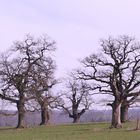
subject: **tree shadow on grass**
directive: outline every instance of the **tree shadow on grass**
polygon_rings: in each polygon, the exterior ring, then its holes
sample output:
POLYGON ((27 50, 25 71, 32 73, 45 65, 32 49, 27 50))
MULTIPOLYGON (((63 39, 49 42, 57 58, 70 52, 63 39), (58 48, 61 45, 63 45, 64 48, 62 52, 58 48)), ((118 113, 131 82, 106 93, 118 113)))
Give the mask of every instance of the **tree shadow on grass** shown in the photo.
POLYGON ((7 128, 3 127, 5 128, 1 127, 0 129, 0 133, 1 131, 12 130, 17 130, 17 128, 15 127, 5 127, 7 128))

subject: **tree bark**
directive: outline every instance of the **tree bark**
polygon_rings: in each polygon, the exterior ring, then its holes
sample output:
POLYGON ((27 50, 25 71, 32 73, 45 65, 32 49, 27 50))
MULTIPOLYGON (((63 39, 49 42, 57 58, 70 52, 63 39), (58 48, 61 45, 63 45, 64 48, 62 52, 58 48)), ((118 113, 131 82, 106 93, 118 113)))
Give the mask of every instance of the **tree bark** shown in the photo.
POLYGON ((24 102, 25 101, 22 100, 18 101, 17 105, 18 113, 18 123, 16 128, 24 128, 25 127, 24 120, 25 115, 24 102))
POLYGON ((73 116, 73 123, 78 123, 80 118, 79 116, 75 116, 74 118, 73 116))
POLYGON ((123 105, 122 103, 121 110, 121 122, 124 123, 128 121, 128 111, 129 105, 123 105))
POLYGON ((114 101, 113 105, 112 106, 112 119, 111 128, 121 128, 122 127, 120 115, 121 115, 121 103, 117 101, 114 101))
POLYGON ((42 103, 41 108, 41 121, 40 125, 44 125, 48 124, 50 118, 48 109, 48 105, 47 105, 44 103, 42 103))

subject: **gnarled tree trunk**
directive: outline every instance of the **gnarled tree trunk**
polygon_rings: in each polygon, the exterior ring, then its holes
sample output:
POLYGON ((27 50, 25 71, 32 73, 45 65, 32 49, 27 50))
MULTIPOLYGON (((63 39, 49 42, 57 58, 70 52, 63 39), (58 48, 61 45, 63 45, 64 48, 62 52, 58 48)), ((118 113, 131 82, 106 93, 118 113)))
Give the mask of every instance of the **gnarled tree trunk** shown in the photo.
POLYGON ((125 104, 122 104, 121 109, 121 122, 124 123, 127 121, 128 121, 128 111, 129 105, 125 104))
POLYGON ((73 117, 73 123, 78 123, 80 118, 81 117, 77 115, 73 117))
POLYGON ((111 128, 121 128, 122 127, 121 120, 120 115, 121 117, 121 103, 117 101, 113 101, 115 102, 112 104, 112 119, 111 128))
POLYGON ((20 100, 17 102, 18 116, 18 123, 16 128, 24 128, 25 126, 24 122, 25 112, 24 104, 24 100, 22 100, 24 99, 20 100))
POLYGON ((44 102, 43 104, 42 102, 41 109, 41 121, 40 125, 44 125, 48 124, 50 117, 49 115, 48 104, 44 102))

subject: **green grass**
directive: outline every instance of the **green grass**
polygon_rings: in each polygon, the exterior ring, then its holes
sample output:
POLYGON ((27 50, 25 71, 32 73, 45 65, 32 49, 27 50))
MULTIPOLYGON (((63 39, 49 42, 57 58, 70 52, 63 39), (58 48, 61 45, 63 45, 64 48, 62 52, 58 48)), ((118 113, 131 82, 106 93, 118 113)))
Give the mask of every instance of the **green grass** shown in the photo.
POLYGON ((36 127, 32 128, 20 129, 0 129, 0 140, 140 140, 140 133, 139 131, 135 131, 133 130, 135 127, 135 123, 131 122, 124 125, 123 129, 111 129, 111 130, 108 128, 110 124, 106 123, 100 123, 86 124, 66 125, 46 126, 36 127))

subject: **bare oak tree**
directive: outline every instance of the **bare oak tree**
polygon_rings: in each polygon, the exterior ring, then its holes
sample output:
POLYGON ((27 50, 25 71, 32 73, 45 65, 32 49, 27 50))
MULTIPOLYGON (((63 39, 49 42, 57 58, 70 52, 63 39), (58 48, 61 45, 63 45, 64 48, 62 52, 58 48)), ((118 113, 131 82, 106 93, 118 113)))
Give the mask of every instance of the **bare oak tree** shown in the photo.
POLYGON ((29 35, 27 35, 23 41, 16 41, 13 45, 12 49, 2 55, 0 62, 0 78, 1 88, 2 92, 0 94, 0 98, 4 100, 8 100, 16 104, 18 112, 18 121, 17 128, 21 128, 24 127, 25 104, 25 102, 29 100, 30 96, 27 94, 29 89, 29 83, 31 74, 33 69, 32 68, 36 65, 40 65, 46 58, 46 54, 50 54, 48 53, 55 50, 55 42, 51 41, 47 36, 43 36, 39 38, 36 39, 29 35))
POLYGON ((140 94, 139 90, 140 84, 140 79, 139 81, 140 75, 140 47, 139 43, 134 40, 136 39, 126 36, 119 36, 121 37, 115 39, 110 37, 109 39, 105 40, 101 40, 101 42, 102 50, 100 54, 93 54, 83 60, 82 63, 85 68, 85 70, 78 70, 79 78, 81 79, 94 81, 98 85, 99 91, 99 93, 113 95, 114 99, 113 103, 111 104, 112 108, 112 120, 111 127, 118 128, 118 127, 122 127, 121 120, 120 115, 121 117, 121 107, 123 103, 127 100, 132 100, 140 94))
POLYGON ((66 85, 67 85, 66 87, 67 91, 61 95, 64 95, 61 98, 61 102, 59 99, 59 103, 58 106, 62 108, 69 116, 71 118, 73 118, 73 123, 77 123, 82 115, 86 112, 93 103, 93 101, 89 93, 89 90, 87 85, 86 82, 85 82, 81 80, 77 80, 73 77, 70 79, 69 79, 66 85))
POLYGON ((33 71, 32 74, 31 79, 30 88, 29 92, 32 92, 28 95, 31 95, 39 105, 40 106, 41 114, 41 121, 40 125, 44 125, 48 123, 50 118, 49 111, 49 109, 53 108, 55 103, 54 104, 55 100, 56 102, 57 96, 52 95, 50 91, 51 90, 53 86, 57 84, 57 80, 55 78, 54 80, 54 75, 55 67, 54 60, 53 60, 50 58, 48 59, 38 66, 35 66, 33 71))

